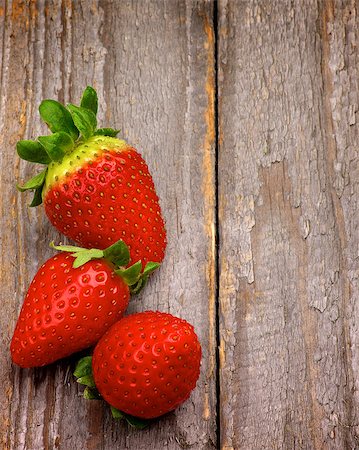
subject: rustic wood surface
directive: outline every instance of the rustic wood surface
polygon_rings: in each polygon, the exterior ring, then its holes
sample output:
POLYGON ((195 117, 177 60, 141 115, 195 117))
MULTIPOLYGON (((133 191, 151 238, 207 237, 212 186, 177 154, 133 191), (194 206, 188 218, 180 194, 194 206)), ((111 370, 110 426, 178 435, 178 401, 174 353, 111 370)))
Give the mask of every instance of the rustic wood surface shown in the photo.
POLYGON ((359 5, 353 0, 219 0, 0 0, 0 171, 1 181, 0 448, 6 450, 77 449, 208 449, 239 450, 296 449, 359 449, 359 327, 355 324, 359 309, 358 163, 359 5), (121 135, 140 150, 151 168, 167 224, 169 244, 165 262, 141 295, 131 301, 130 312, 151 308, 168 311, 190 320, 196 326, 204 351, 200 381, 190 400, 147 430, 135 431, 113 420, 102 402, 86 402, 72 376, 75 357, 39 370, 20 370, 11 364, 8 347, 25 292, 39 265, 53 254, 47 243, 63 239, 49 224, 42 208, 28 209, 29 197, 16 192, 15 185, 35 173, 30 164, 17 160, 15 141, 44 133, 36 108, 44 97, 76 102, 87 83, 95 86, 100 96, 99 122, 122 128, 121 135))
POLYGON ((359 382, 358 275, 358 67, 358 4, 353 1, 228 1, 219 2, 219 187, 220 341, 220 397, 221 447, 227 449, 359 449, 358 387, 359 382))
POLYGON ((1 38, 1 175, 2 188, 1 203, 1 253, 2 293, 1 314, 0 409, 1 449, 150 449, 213 448, 216 444, 215 283, 214 226, 215 210, 214 67, 213 4, 209 2, 169 1, 40 1, 6 1, 0 10, 1 38), (47 97, 76 102, 86 84, 95 85, 100 97, 100 122, 122 128, 121 135, 140 150, 150 166, 167 223, 169 246, 165 262, 141 296, 133 300, 130 310, 157 309, 180 315, 194 324, 203 345, 204 355, 201 377, 197 389, 183 407, 144 432, 130 430, 126 425, 114 422, 103 403, 85 401, 78 394, 82 391, 71 376, 74 360, 37 370, 20 370, 11 365, 8 349, 10 338, 25 291, 40 264, 52 254, 48 242, 62 239, 49 224, 42 208, 28 209, 29 198, 16 193, 15 181, 22 181, 35 171, 30 164, 17 160, 14 143, 20 138, 34 136, 46 130, 40 127, 37 108, 42 98, 47 97))

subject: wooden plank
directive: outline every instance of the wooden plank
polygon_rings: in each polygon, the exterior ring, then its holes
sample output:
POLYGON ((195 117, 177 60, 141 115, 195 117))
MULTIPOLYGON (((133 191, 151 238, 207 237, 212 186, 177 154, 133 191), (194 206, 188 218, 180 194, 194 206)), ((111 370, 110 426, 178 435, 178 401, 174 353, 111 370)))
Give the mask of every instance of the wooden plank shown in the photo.
POLYGON ((0 10, 1 88, 0 138, 3 150, 0 155, 2 188, 1 203, 1 277, 2 295, 0 372, 1 388, 0 446, 5 449, 103 449, 126 448, 147 449, 213 448, 216 444, 215 295, 214 221, 215 213, 214 160, 214 76, 213 2, 209 1, 172 0, 139 1, 32 1, 8 0, 0 10), (100 121, 122 128, 122 135, 142 152, 152 171, 167 223, 169 245, 164 265, 140 297, 133 299, 130 310, 159 309, 180 315, 194 323, 203 346, 204 355, 200 380, 191 400, 145 432, 138 432, 112 420, 108 411, 101 403, 84 401, 71 375, 74 359, 37 370, 19 370, 11 365, 8 349, 12 332, 25 291, 40 264, 52 254, 47 245, 51 239, 60 240, 60 236, 50 227, 42 208, 28 210, 28 199, 16 193, 14 183, 34 173, 30 165, 18 161, 14 151, 17 139, 44 133, 46 128, 40 126, 36 107, 44 96, 65 101, 77 101, 87 82, 97 87, 100 99, 100 121))
POLYGON ((354 1, 240 1, 220 0, 219 5, 219 180, 220 256, 220 371, 221 449, 358 449, 358 259, 358 120, 358 27, 357 6, 354 1))

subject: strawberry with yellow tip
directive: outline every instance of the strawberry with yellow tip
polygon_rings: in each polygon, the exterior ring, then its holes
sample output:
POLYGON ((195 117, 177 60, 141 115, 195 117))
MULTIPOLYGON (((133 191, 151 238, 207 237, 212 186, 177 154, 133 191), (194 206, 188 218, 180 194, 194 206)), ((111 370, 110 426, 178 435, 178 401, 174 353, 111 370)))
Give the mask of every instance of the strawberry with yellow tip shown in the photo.
POLYGON ((134 263, 141 260, 145 264, 151 261, 160 263, 164 257, 166 246, 166 230, 154 184, 146 163, 140 154, 125 141, 116 138, 118 131, 110 128, 97 128, 97 115, 98 103, 96 91, 91 87, 86 87, 79 107, 71 104, 66 107, 54 100, 44 100, 39 108, 41 118, 46 122, 52 132, 50 136, 40 136, 36 141, 22 140, 17 143, 17 150, 20 158, 47 166, 40 173, 22 186, 18 187, 20 191, 35 190, 31 207, 44 203, 46 213, 51 223, 63 234, 84 247, 103 249, 121 239, 128 245, 130 252, 130 262, 134 263))

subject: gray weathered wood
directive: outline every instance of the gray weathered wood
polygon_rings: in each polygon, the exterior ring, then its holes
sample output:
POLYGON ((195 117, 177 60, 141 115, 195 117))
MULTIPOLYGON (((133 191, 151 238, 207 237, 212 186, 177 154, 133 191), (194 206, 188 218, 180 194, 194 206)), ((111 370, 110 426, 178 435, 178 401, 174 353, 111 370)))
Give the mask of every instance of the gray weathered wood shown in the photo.
POLYGON ((6 449, 111 449, 212 448, 216 446, 215 279, 214 90, 213 2, 209 1, 172 0, 140 1, 44 1, 2 0, 0 11, 0 137, 1 145, 0 164, 2 188, 1 200, 1 287, 0 418, 0 447, 6 449), (15 152, 16 140, 46 132, 39 122, 37 107, 43 97, 58 98, 63 101, 77 101, 86 83, 96 86, 100 99, 100 121, 122 128, 122 135, 142 152, 151 169, 167 222, 169 244, 165 262, 141 296, 132 301, 130 312, 153 308, 178 314, 194 323, 203 346, 204 355, 201 376, 196 390, 189 401, 148 430, 139 433, 113 421, 108 411, 101 403, 84 401, 79 395, 80 390, 71 376, 74 359, 37 370, 19 370, 11 365, 8 348, 12 332, 26 289, 40 264, 53 253, 47 247, 50 239, 62 239, 49 224, 42 208, 28 209, 29 198, 16 192, 15 183, 34 173, 29 164, 18 161, 15 152))
POLYGON ((165 0, 140 1, 0 0, 0 99, 1 243, 1 258, 0 447, 6 449, 178 449, 182 448, 205 449, 217 447, 216 398, 219 394, 220 426, 220 449, 234 449, 359 449, 358 371, 359 367, 358 300, 358 124, 358 4, 353 0, 290 1, 286 0, 219 0, 218 5, 218 94, 219 156, 218 161, 220 372, 220 390, 216 394, 216 291, 215 78, 215 43, 213 1, 165 0), (44 133, 36 108, 44 96, 76 102, 85 84, 94 84, 100 95, 100 121, 122 128, 122 135, 141 150, 152 171, 167 222, 169 245, 165 262, 141 296, 134 299, 128 311, 156 308, 180 315, 194 323, 204 348, 201 381, 188 402, 145 432, 137 432, 113 421, 102 403, 83 401, 71 375, 75 358, 39 370, 20 370, 12 366, 7 349, 24 293, 40 263, 52 254, 46 243, 62 238, 48 223, 41 207, 33 211, 26 207, 29 199, 16 193, 14 182, 28 178, 34 170, 15 156, 16 140, 44 133))
POLYGON ((358 4, 353 1, 240 1, 220 0, 219 5, 219 143, 220 293, 220 319, 221 449, 359 449, 358 384, 359 362, 358 305, 358 78, 358 4))

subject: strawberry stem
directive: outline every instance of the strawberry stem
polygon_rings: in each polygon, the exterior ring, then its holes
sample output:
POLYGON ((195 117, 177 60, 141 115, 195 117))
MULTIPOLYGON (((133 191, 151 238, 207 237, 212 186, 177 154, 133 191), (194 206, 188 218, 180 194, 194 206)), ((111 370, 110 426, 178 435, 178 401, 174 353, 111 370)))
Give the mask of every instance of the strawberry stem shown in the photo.
POLYGON ((122 278, 125 283, 129 286, 132 294, 136 294, 141 291, 146 284, 150 274, 158 268, 160 264, 156 262, 148 262, 142 272, 142 262, 138 261, 131 266, 126 268, 130 260, 130 255, 128 247, 123 240, 119 240, 104 250, 96 249, 87 249, 70 245, 60 245, 56 246, 53 241, 50 243, 50 247, 63 252, 69 252, 75 259, 73 263, 73 268, 78 268, 90 261, 94 259, 104 259, 116 266, 115 273, 122 278))
POLYGON ((85 264, 93 259, 99 259, 104 258, 104 251, 97 249, 86 249, 79 247, 68 245, 62 245, 56 246, 52 241, 50 247, 63 252, 69 252, 75 259, 73 264, 73 268, 78 268, 85 264))
POLYGON ((156 262, 148 262, 142 273, 142 263, 143 262, 139 261, 128 268, 124 269, 120 268, 114 271, 115 273, 122 277, 126 283, 130 288, 131 294, 136 294, 140 292, 145 286, 148 280, 149 275, 157 269, 161 265, 156 262))

